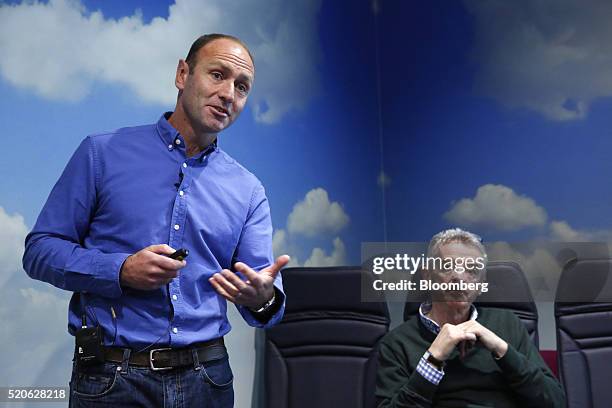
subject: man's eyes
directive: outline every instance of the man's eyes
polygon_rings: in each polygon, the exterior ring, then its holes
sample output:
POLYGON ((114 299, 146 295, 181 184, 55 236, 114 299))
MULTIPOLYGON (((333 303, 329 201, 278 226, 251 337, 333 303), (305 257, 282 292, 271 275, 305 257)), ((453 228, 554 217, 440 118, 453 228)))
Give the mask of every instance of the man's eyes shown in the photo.
POLYGON ((238 90, 243 94, 248 94, 249 90, 248 86, 247 86, 243 84, 239 84, 237 87, 238 90))
MULTIPOLYGON (((250 89, 248 85, 244 83, 239 83, 236 87, 236 88, 241 94, 246 95, 248 94, 250 89)), ((216 81, 220 81, 224 79, 224 74, 218 71, 213 71, 211 72, 210 73, 211 77, 216 81)))
POLYGON ((444 268, 441 270, 437 272, 444 274, 449 274, 456 271, 460 273, 466 273, 472 275, 476 275, 481 272, 480 271, 479 269, 475 268, 460 268, 454 269, 448 268, 444 268))

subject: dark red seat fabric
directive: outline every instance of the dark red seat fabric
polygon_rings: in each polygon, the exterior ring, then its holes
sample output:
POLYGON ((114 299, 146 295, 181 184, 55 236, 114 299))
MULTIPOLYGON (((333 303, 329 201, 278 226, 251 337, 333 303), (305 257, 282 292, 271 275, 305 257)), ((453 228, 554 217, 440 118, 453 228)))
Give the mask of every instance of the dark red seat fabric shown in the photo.
POLYGON ((557 378, 558 376, 557 351, 553 350, 540 350, 540 353, 542 357, 552 372, 557 378))

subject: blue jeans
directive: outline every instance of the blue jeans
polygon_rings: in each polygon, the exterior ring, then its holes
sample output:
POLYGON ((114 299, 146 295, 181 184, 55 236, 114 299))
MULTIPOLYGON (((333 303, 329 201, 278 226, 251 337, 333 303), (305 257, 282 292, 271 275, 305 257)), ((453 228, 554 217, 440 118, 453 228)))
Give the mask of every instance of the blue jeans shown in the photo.
POLYGON ((227 356, 222 359, 201 363, 197 366, 180 367, 165 371, 153 371, 149 368, 108 362, 88 367, 78 367, 74 363, 70 386, 70 407, 187 407, 199 407, 232 408, 234 403, 233 376, 227 356))

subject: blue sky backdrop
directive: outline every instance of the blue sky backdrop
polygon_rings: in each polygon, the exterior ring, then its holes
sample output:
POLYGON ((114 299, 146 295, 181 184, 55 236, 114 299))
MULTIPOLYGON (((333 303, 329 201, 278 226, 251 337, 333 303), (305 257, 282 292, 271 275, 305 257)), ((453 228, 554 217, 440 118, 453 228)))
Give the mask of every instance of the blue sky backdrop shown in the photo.
POLYGON ((612 49, 609 44, 610 29, 606 19, 612 15, 612 6, 596 2, 478 2, 389 2, 382 2, 380 18, 385 171, 394 179, 388 190, 389 239, 399 241, 428 240, 433 232, 452 225, 459 225, 478 231, 487 241, 541 238, 564 241, 609 238, 612 234, 612 186, 605 175, 612 173, 610 126, 612 49))

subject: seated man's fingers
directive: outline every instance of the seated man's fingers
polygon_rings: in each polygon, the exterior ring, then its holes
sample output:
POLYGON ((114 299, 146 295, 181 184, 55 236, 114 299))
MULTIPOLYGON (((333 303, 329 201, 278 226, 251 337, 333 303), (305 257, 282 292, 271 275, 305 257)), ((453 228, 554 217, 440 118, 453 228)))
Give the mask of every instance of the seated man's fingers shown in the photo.
POLYGON ((464 336, 464 340, 473 341, 475 342, 477 339, 477 337, 475 333, 470 332, 466 332, 464 336))
POLYGON ((236 302, 236 301, 235 297, 230 295, 215 279, 211 277, 209 281, 213 287, 217 292, 218 293, 226 299, 234 303, 236 302))
POLYGON ((474 326, 475 321, 473 320, 468 320, 456 326, 460 328, 461 328, 464 330, 466 330, 474 326))

